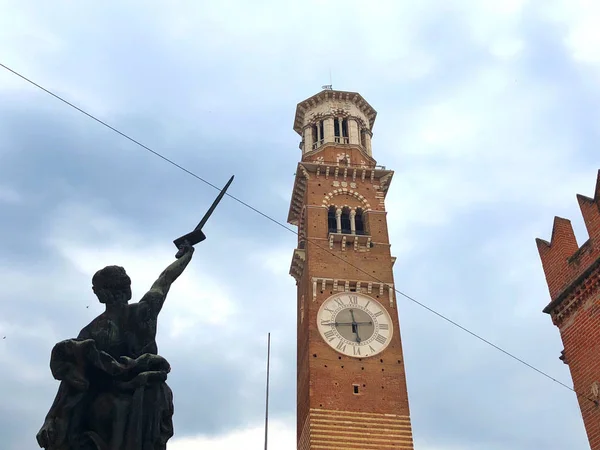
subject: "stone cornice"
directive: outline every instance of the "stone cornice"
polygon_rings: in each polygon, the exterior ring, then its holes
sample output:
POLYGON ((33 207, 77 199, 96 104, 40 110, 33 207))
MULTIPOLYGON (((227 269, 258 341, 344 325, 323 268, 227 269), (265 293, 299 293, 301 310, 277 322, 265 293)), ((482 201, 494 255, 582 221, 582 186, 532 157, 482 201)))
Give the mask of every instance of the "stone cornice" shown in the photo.
POLYGON ((340 91, 334 90, 324 90, 299 103, 297 106, 294 123, 294 129, 298 134, 302 133, 306 111, 321 103, 328 101, 348 101, 354 103, 365 115, 369 120, 370 129, 372 129, 377 113, 369 103, 359 94, 355 92, 340 91))
POLYGON ((363 128, 365 133, 368 133, 372 138, 373 133, 370 129, 366 128, 367 126, 363 118, 353 115, 342 109, 340 110, 335 110, 331 112, 327 113, 317 113, 311 116, 311 120, 305 125, 300 129, 301 132, 312 126, 316 124, 320 121, 325 119, 338 117, 342 117, 346 119, 353 119, 363 128))
POLYGON ((582 275, 575 280, 553 301, 544 308, 543 312, 551 315, 554 324, 560 327, 562 323, 570 317, 574 311, 591 296, 600 291, 600 257, 596 262, 589 267, 582 275))
POLYGON ((306 189, 306 182, 309 176, 308 171, 299 163, 296 173, 291 199, 287 222, 298 227, 298 222, 304 203, 304 196, 306 189))
POLYGON ((333 292, 354 292, 365 293, 369 295, 374 292, 382 296, 385 289, 388 293, 389 307, 395 307, 394 284, 391 282, 368 281, 360 280, 354 280, 335 278, 331 278, 313 277, 311 281, 313 285, 313 294, 312 299, 316 302, 317 293, 324 290, 330 285, 333 292))
POLYGON ((292 259, 290 270, 290 275, 294 277, 297 283, 298 283, 303 275, 306 257, 306 253, 304 249, 295 249, 292 259))
POLYGON ((337 180, 360 180, 363 182, 367 181, 375 185, 382 200, 385 198, 393 176, 394 171, 376 167, 363 166, 347 166, 315 163, 309 162, 300 162, 297 167, 287 222, 297 226, 301 211, 304 205, 304 196, 306 189, 307 180, 313 177, 337 180))
MULTIPOLYGON (((325 142, 317 148, 313 150, 307 152, 303 154, 302 158, 302 162, 310 163, 312 161, 307 161, 307 159, 312 157, 321 152, 329 148, 333 147, 341 151, 345 151, 347 149, 356 149, 360 151, 361 157, 365 159, 365 163, 364 166, 376 166, 376 160, 372 156, 368 155, 363 146, 358 144, 343 143, 329 142, 325 142)), ((333 163, 329 162, 330 166, 333 163)))

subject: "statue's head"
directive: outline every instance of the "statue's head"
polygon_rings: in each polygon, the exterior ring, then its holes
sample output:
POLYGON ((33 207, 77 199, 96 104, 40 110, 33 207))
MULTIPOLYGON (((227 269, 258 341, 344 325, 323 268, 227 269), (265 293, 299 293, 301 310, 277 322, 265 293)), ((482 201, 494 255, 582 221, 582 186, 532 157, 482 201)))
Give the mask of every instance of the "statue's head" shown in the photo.
POLYGON ((131 281, 124 268, 119 266, 108 266, 95 273, 92 279, 92 286, 93 290, 100 302, 106 304, 126 303, 132 298, 131 285, 131 281))

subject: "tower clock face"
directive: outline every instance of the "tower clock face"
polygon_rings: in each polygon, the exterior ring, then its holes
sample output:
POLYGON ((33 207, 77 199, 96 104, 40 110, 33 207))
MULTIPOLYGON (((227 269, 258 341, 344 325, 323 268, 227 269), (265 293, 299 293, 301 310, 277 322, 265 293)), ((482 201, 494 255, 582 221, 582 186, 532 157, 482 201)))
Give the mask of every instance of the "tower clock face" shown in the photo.
POLYGON ((359 358, 373 356, 383 351, 390 343, 392 336, 392 320, 383 306, 377 301, 369 296, 354 292, 345 292, 343 293, 335 294, 324 301, 319 310, 317 317, 317 325, 322 338, 335 350, 347 356, 359 358))

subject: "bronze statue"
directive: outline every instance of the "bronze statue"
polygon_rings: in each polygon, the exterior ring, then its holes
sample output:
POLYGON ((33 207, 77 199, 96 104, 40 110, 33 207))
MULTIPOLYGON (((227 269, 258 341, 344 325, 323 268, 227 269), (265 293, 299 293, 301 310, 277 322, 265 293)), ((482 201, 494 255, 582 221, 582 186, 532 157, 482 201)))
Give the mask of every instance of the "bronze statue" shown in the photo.
POLYGON ((129 304, 132 295, 130 279, 122 267, 108 266, 97 272, 92 278, 93 290, 100 302, 106 305, 106 310, 80 331, 78 338, 65 340, 56 344, 52 351, 50 365, 53 376, 61 382, 56 398, 37 437, 39 445, 47 450, 165 450, 167 441, 173 436, 173 394, 166 382, 170 367, 168 362, 159 355, 156 342, 157 318, 171 285, 181 274, 191 260, 194 249, 188 242, 181 244, 177 260, 165 269, 146 294, 137 303, 129 304))
POLYGON ((169 363, 159 355, 156 342, 157 318, 172 284, 182 273, 191 260, 195 245, 206 238, 202 228, 226 192, 234 177, 232 176, 195 229, 191 232, 173 241, 177 248, 176 261, 166 268, 138 303, 129 304, 132 295, 130 278, 121 266, 108 266, 97 272, 92 279, 93 290, 100 302, 106 305, 106 310, 80 331, 78 338, 65 340, 55 345, 51 354, 50 368, 55 379, 60 381, 58 392, 42 427, 36 436, 39 446, 48 450, 165 450, 167 441, 173 436, 173 394, 166 381, 170 368, 169 363))

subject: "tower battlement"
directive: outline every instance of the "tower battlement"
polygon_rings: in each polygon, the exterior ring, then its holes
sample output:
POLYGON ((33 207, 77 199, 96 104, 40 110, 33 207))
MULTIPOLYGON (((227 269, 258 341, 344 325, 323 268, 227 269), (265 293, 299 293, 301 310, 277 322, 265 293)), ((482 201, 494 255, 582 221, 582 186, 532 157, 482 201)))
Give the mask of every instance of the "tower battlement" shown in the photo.
POLYGON ((578 245, 570 220, 555 216, 550 242, 538 238, 536 241, 552 302, 543 311, 549 313, 562 302, 573 288, 580 285, 580 281, 587 277, 600 263, 600 170, 599 170, 593 199, 578 193, 577 198, 588 234, 589 238, 582 246, 578 245))
POLYGON ((543 311, 550 314, 553 323, 558 327, 564 347, 560 359, 569 366, 575 392, 582 394, 577 397, 589 441, 591 450, 600 450, 600 379, 600 356, 597 350, 600 344, 600 170, 593 198, 581 195, 577 197, 589 238, 583 245, 579 246, 570 221, 564 218, 555 217, 550 243, 540 239, 536 241, 551 297, 551 301, 543 311))

